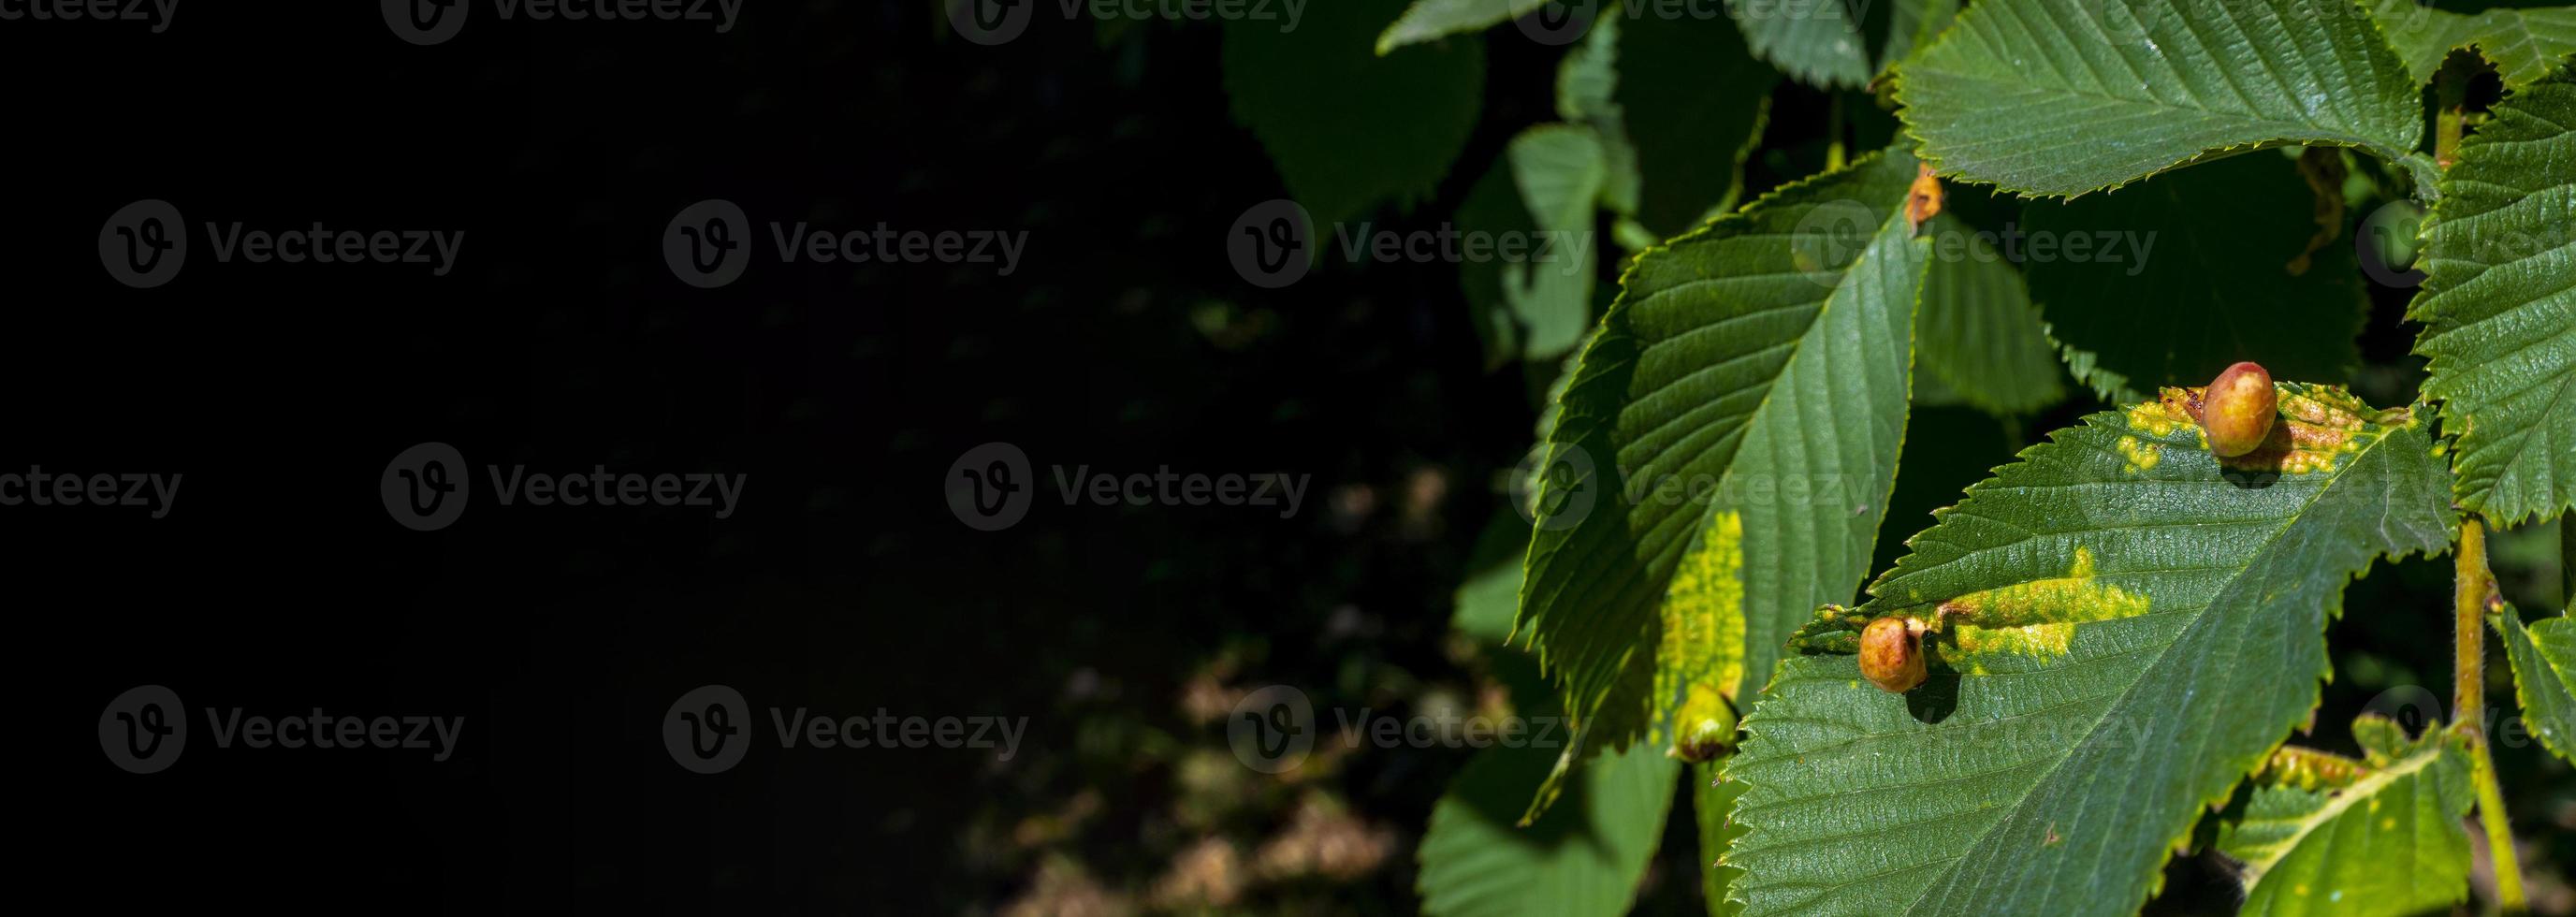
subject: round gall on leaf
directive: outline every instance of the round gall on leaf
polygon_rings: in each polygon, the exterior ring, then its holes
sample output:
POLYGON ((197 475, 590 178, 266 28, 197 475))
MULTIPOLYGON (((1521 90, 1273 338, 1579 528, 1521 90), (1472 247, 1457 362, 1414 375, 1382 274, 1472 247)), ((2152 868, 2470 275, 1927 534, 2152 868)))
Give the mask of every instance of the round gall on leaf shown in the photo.
POLYGON ((2241 456, 2258 448, 2270 434, 2277 414, 2277 397, 2272 379, 2264 367, 2252 362, 2239 362, 2226 369, 2208 387, 2202 409, 2202 425, 2206 431, 2211 452, 2220 457, 2241 456))
POLYGON ((1862 633, 1858 661, 1863 676, 1883 690, 1893 693, 1902 693, 1923 683, 1927 675, 1920 642, 1924 627, 1923 622, 1916 618, 1882 617, 1871 622, 1862 633))

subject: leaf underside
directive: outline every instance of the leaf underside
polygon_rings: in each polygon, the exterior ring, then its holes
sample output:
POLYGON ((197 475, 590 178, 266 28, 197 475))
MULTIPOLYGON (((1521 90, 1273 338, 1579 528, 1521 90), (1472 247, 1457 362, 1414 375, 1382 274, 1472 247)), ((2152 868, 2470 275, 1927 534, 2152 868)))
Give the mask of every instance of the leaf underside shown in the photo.
POLYGON ((2229 365, 2244 360, 2260 362, 2275 378, 2338 381, 2361 359, 2357 338, 2370 307, 2350 239, 2329 241, 2298 263, 2316 231, 2313 194, 2291 159, 2268 153, 2240 157, 2163 175, 2118 192, 2063 202, 2031 202, 2024 214, 2031 241, 2048 240, 2054 251, 2026 253, 2031 297, 2040 302, 2073 373, 2107 401, 2126 402, 2150 396, 2161 387, 2206 384, 2229 365))
POLYGON ((1362 216, 1384 202, 1406 207, 1430 195, 1464 146, 1480 114, 1485 67, 1482 37, 1405 48, 1380 58, 1371 49, 1372 36, 1394 13, 1396 0, 1347 0, 1309 7, 1295 31, 1282 31, 1275 22, 1240 19, 1225 22, 1221 66, 1233 116, 1257 135, 1292 195, 1320 226, 1362 216))
POLYGON ((2355 733, 2370 753, 2370 761, 2349 785, 2310 788, 2292 785, 2257 785, 2240 820, 2221 827, 2217 850, 2239 863, 2247 894, 2239 915, 2361 917, 2444 912, 2467 895, 2471 853, 2464 823, 2473 798, 2469 761, 2445 733, 2434 729, 2410 744, 2394 724, 2383 720, 2375 730, 2356 725, 2355 733), (2398 739, 2391 747, 2373 744, 2384 736, 2398 739))
POLYGON ((2185 839, 2193 823, 2310 713, 2327 666, 2322 629, 2340 609, 2343 585, 2380 558, 2443 550, 2450 532, 2449 481, 2422 425, 2400 412, 2379 416, 2338 390, 2286 383, 2273 441, 2244 459, 2215 460, 2177 398, 2087 417, 1971 489, 1873 588, 1862 616, 1905 614, 1947 621, 1929 682, 1900 697, 1861 682, 1853 656, 1815 655, 1786 658, 1745 725, 1750 736, 1727 772, 1748 786, 1734 818, 1748 828, 1727 859, 1747 872, 1731 887, 1752 913, 2128 913, 2153 892, 2166 854, 2185 839))
POLYGON ((2063 372, 2021 275, 1996 248, 1967 223, 1945 212, 1928 223, 1935 240, 1920 294, 1917 334, 1916 404, 1964 403, 1998 415, 2024 414, 2055 403, 2064 397, 2063 372), (1927 375, 1931 389, 1942 394, 1926 398, 1927 375))
POLYGON ((2377 0, 2374 13, 2418 85, 2429 83, 2450 51, 2474 47, 2483 58, 2495 63, 2507 88, 2517 88, 2547 75, 2571 53, 2576 53, 2576 7, 2532 9, 2493 8, 2472 14, 2456 13, 2420 5, 2411 0, 2377 0))
POLYGON ((1415 0, 1396 20, 1387 25, 1376 41, 1375 52, 1382 56, 1408 45, 1428 42, 1452 35, 1479 32, 1494 25, 1513 19, 1544 4, 1549 0, 1415 0))

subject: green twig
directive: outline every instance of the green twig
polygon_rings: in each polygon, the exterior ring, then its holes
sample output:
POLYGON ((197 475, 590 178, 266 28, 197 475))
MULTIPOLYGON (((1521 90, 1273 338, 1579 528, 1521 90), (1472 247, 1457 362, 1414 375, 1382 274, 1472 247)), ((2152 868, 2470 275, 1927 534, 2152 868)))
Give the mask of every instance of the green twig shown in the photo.
POLYGON ((1844 114, 1842 93, 1830 91, 1827 129, 1828 143, 1826 154, 1826 171, 1842 169, 1847 159, 1844 131, 1844 114))
POLYGON ((2492 607, 2501 611, 2496 582, 2487 560, 2483 523, 2472 517, 2461 522, 2459 546, 2455 554, 2455 692, 2452 730, 2464 737, 2469 745, 2479 812, 2495 874, 2500 910, 2510 914, 2528 910, 2522 880, 2509 828, 2507 812, 2484 731, 2484 672, 2483 668, 2485 616, 2492 607))

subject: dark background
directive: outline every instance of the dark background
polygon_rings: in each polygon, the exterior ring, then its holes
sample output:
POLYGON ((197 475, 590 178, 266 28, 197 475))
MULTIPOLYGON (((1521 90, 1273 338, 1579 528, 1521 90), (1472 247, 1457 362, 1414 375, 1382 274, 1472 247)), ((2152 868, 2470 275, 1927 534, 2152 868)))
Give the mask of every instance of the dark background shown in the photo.
MULTIPOLYGON (((1255 880, 1239 906, 1262 911, 1411 912, 1414 843, 1465 749, 1372 749, 1299 781, 1270 781, 1235 764, 1215 716, 1250 687, 1297 684, 1323 706, 1418 711, 1487 686, 1447 619, 1477 531, 1505 505, 1492 484, 1529 443, 1534 375, 1487 372, 1450 264, 1329 265, 1282 292, 1245 285, 1224 257, 1223 234, 1242 209, 1286 193, 1257 142, 1227 116, 1213 25, 1149 23, 1105 39, 1045 7, 1025 36, 994 49, 961 42, 929 2, 746 4, 730 35, 699 22, 505 22, 483 3, 458 38, 431 48, 397 41, 370 5, 182 3, 165 35, 131 22, 0 23, 17 191, 1 228, 12 272, 0 471, 184 473, 170 518, 114 507, 0 510, 13 576, 22 690, 38 709, 34 885, 87 890, 112 907, 236 900, 284 910, 586 909, 822 913, 1062 911, 1155 898, 1209 838, 1233 838, 1255 880), (1027 231, 1020 266, 754 264, 730 287, 690 289, 660 263, 659 234, 677 209, 710 196, 820 227, 1027 231), (818 714, 1028 717, 1020 750, 780 750, 765 733, 741 766, 718 776, 684 773, 659 744, 659 720, 681 692, 710 682, 818 714), (494 462, 539 471, 748 474, 740 512, 719 522, 707 510, 498 506, 478 468, 494 462), (217 749, 200 713, 209 706, 258 713, 465 716, 459 754, 440 764, 420 752, 217 749), (465 231, 459 266, 216 263, 203 222, 465 231), (1301 510, 1063 506, 1047 470, 1057 464, 1102 470, 1311 474, 1301 510), (1021 445, 1045 488, 1021 525, 982 534, 950 515, 939 480, 962 450, 990 440, 1021 445), (478 466, 473 507, 450 529, 414 533, 386 517, 376 482, 396 452, 435 439, 478 466), (91 744, 101 707, 144 683, 171 686, 191 708, 187 756, 164 774, 124 774, 91 744), (110 280, 94 248, 108 213, 157 196, 190 221, 190 262, 169 286, 135 291, 110 280)), ((2416 561, 2353 588, 2320 723, 2341 723, 2387 685, 2448 683, 2447 565, 2416 561)), ((2031 437, 2096 407, 2078 400, 2013 431, 1967 410, 1925 410, 1881 552, 2031 437)), ((1396 228, 1434 228, 1517 129, 1549 118, 1555 48, 1489 41, 1483 120, 1433 204, 1378 216, 1396 228)), ((2500 752, 2520 830, 2565 844, 2565 771, 2533 749, 2500 752)), ((1686 802, 1645 889, 1641 911, 1700 909, 1686 802)), ((2367 353, 2406 372, 2401 293, 2384 291, 2367 353)), ((1821 150, 1793 143, 1753 162, 1753 190, 1817 169, 1821 150)), ((1822 97, 1783 86, 1771 133, 1813 137, 1822 97)), ((2505 561, 2528 595, 2548 595, 2549 545, 2533 542, 2505 561)), ((2183 860, 2168 888, 2219 895, 2216 872, 2183 860)))

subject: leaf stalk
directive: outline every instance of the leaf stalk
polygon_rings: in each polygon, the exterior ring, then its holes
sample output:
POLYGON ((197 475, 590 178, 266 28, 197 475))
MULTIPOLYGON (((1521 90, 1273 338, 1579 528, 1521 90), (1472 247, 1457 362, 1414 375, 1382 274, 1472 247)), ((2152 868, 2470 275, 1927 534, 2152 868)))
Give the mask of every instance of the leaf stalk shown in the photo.
POLYGON ((2503 608, 2487 557, 2483 524, 2473 516, 2462 519, 2455 559, 2455 680, 2452 730, 2467 741, 2479 813, 2494 870, 2500 910, 2508 914, 2526 912, 2527 902, 2508 822, 2508 816, 2484 730, 2484 630, 2490 609, 2500 613, 2503 608))

